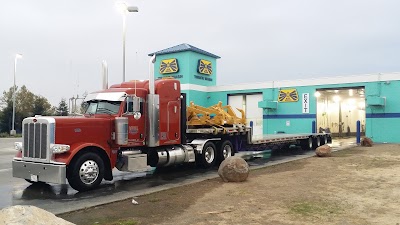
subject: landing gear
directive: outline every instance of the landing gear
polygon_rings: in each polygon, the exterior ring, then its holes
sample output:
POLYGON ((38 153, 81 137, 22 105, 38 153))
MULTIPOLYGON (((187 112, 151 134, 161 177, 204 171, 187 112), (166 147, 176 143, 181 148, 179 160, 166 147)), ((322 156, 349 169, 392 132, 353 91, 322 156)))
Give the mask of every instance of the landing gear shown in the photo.
POLYGON ((101 182, 104 176, 104 163, 100 156, 94 153, 90 152, 86 152, 73 161, 69 166, 70 169, 67 174, 68 181, 71 187, 79 191, 86 191, 94 188, 98 186, 101 182))

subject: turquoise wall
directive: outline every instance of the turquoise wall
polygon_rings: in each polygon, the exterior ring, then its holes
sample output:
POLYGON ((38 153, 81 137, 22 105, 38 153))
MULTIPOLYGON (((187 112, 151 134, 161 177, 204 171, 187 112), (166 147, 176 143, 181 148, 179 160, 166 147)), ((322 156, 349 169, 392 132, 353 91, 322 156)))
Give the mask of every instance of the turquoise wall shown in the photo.
POLYGON ((187 52, 182 52, 169 54, 161 55, 157 55, 155 64, 154 65, 154 75, 156 79, 166 77, 173 77, 181 82, 181 84, 186 84, 190 83, 189 77, 190 63, 190 52, 185 51, 187 52), (179 69, 177 73, 163 74, 160 73, 160 64, 162 60, 166 59, 170 59, 172 58, 176 58, 178 62, 178 67, 179 69))
POLYGON ((298 102, 277 102, 277 109, 264 109, 263 134, 273 134, 279 131, 287 133, 312 133, 312 122, 316 120, 316 104, 317 100, 314 94, 318 89, 337 88, 365 87, 365 97, 367 102, 369 97, 382 97, 386 98, 386 106, 376 106, 366 105, 366 136, 371 138, 376 142, 385 142, 400 143, 400 138, 396 131, 400 125, 400 81, 391 81, 389 82, 362 82, 349 84, 345 84, 306 86, 298 86, 290 87, 244 90, 224 91, 209 93, 210 98, 203 105, 209 106, 219 101, 223 101, 223 104, 227 104, 228 95, 232 94, 262 92, 264 100, 277 101, 280 89, 290 89, 295 88, 298 92, 299 98, 298 102), (309 93, 310 99, 310 109, 308 114, 302 114, 302 93, 309 93), (288 121, 291 126, 286 126, 288 121))
POLYGON ((186 93, 186 99, 187 99, 186 103, 188 106, 191 100, 192 102, 193 100, 194 104, 207 107, 212 105, 212 104, 210 105, 208 95, 209 97, 209 93, 205 92, 198 91, 194 90, 182 90, 182 93, 186 93))
POLYGON ((400 123, 400 81, 390 81, 388 82, 380 82, 368 83, 366 86, 366 100, 368 103, 368 99, 372 97, 385 97, 386 101, 385 106, 377 106, 367 105, 366 110, 366 135, 374 140, 374 141, 379 142, 399 143, 400 141, 399 131, 400 123))
POLYGON ((191 84, 195 84, 205 86, 216 86, 216 60, 215 58, 204 55, 194 52, 190 52, 189 61, 190 65, 189 74, 188 72, 189 79, 191 84), (210 75, 202 74, 197 72, 198 64, 198 60, 203 59, 211 62, 212 68, 212 74, 210 75))

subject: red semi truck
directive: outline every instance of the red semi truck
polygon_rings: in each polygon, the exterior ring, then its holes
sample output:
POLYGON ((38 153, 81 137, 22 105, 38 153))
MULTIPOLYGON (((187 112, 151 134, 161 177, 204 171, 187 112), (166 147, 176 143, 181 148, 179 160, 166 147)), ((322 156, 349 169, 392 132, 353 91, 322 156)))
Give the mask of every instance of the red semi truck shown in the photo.
POLYGON ((304 148, 311 149, 327 143, 331 140, 330 134, 317 133, 309 134, 279 134, 267 136, 260 140, 252 140, 252 128, 243 126, 221 127, 205 127, 195 128, 187 126, 185 94, 181 94, 180 81, 173 79, 160 79, 155 81, 134 81, 121 83, 101 91, 89 94, 85 100, 88 106, 85 114, 81 116, 55 117, 39 116, 24 118, 22 125, 22 142, 15 143, 15 147, 18 151, 12 162, 13 176, 25 179, 30 182, 42 182, 64 184, 68 182, 71 187, 79 191, 84 191, 92 189, 99 185, 103 179, 108 180, 113 180, 113 168, 124 171, 145 171, 150 167, 159 167, 187 163, 195 163, 205 167, 211 167, 239 151, 252 150, 265 150, 277 145, 300 145, 304 148))

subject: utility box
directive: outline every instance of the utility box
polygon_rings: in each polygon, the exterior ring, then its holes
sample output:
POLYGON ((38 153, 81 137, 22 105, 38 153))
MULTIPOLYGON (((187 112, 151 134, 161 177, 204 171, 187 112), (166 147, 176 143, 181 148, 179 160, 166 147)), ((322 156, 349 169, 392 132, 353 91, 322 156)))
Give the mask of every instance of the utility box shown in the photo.
POLYGON ((122 164, 119 170, 123 171, 138 172, 144 172, 148 171, 152 168, 151 167, 147 165, 147 154, 141 154, 133 152, 131 153, 124 152, 121 157, 121 159, 120 159, 122 164))
POLYGON ((258 106, 259 108, 268 109, 276 109, 277 107, 277 102, 275 101, 271 101, 266 100, 258 102, 258 106))
POLYGON ((367 104, 367 105, 372 106, 385 106, 385 101, 386 99, 382 97, 376 96, 368 96, 366 100, 367 104))

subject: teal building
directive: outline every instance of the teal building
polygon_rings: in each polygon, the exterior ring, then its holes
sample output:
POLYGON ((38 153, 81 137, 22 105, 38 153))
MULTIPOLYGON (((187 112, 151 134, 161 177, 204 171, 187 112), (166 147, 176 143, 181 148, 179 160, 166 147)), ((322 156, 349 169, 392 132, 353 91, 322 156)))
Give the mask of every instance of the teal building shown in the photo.
POLYGON ((369 137, 375 142, 382 143, 400 143, 400 138, 397 130, 400 126, 400 73, 385 73, 323 78, 282 81, 267 81, 259 83, 228 85, 217 85, 216 81, 218 56, 188 44, 183 44, 155 52, 157 56, 154 69, 156 78, 173 77, 180 80, 182 92, 186 93, 188 102, 192 101, 196 104, 207 107, 216 104, 220 101, 231 106, 245 110, 247 125, 253 127, 254 138, 260 138, 264 135, 279 133, 297 133, 330 132, 333 136, 346 137, 354 137, 357 127, 357 121, 359 121, 362 135, 369 137))

